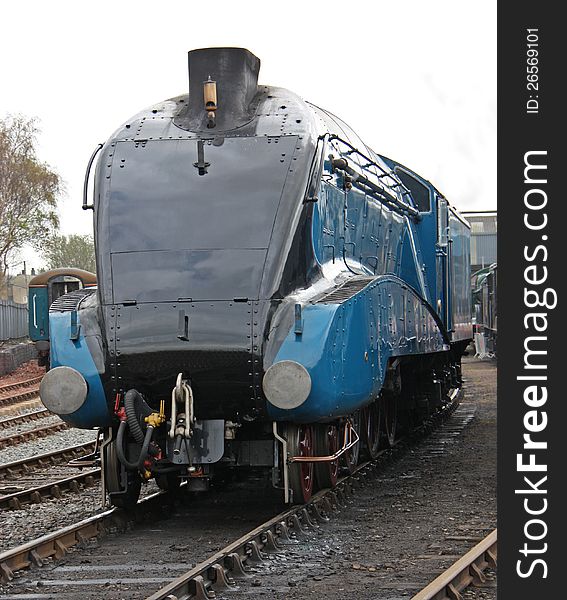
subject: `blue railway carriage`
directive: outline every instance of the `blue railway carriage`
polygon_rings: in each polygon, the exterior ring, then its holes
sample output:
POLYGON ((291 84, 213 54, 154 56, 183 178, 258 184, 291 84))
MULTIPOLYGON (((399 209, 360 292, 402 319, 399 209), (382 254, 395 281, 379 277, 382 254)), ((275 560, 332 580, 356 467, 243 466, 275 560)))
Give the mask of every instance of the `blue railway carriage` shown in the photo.
POLYGON ((39 366, 49 366, 49 353, 50 349, 49 336, 49 311, 51 306, 58 307, 54 303, 62 296, 66 297, 60 302, 65 303, 68 294, 82 294, 82 290, 93 290, 96 286, 96 275, 88 271, 76 268, 57 268, 39 274, 32 278, 28 284, 29 332, 30 339, 35 343, 39 366))
POLYGON ((106 487, 112 504, 125 505, 137 499, 141 483, 154 476, 161 487, 175 488, 183 478, 192 490, 206 489, 214 476, 241 468, 265 468, 288 502, 305 502, 317 487, 334 486, 341 468, 354 469, 362 452, 373 458, 381 445, 394 443, 397 434, 441 407, 460 382, 460 358, 472 336, 468 224, 432 184, 405 166, 374 152, 340 119, 283 88, 257 84, 260 61, 249 51, 237 48, 215 48, 189 51, 189 92, 157 104, 129 119, 98 150, 93 199, 84 198, 84 208, 94 210, 98 287, 50 313, 51 369, 40 386, 43 403, 75 426, 105 428, 102 456, 106 487))

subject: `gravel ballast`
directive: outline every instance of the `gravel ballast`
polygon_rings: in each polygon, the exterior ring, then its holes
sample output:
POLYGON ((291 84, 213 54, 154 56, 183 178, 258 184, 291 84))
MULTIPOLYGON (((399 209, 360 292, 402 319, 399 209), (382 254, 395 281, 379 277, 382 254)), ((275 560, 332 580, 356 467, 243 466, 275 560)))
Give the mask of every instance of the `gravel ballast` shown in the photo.
MULTIPOLYGON (((63 422, 57 415, 49 415, 35 420, 22 423, 0 430, 0 439, 38 429, 63 422)), ((40 409, 36 409, 33 411, 28 412, 35 412, 40 409)))
POLYGON ((57 432, 44 438, 40 438, 15 446, 4 448, 0 451, 0 464, 3 464, 45 453, 71 446, 85 443, 96 439, 97 432, 93 430, 86 430, 70 428, 62 431, 57 432))

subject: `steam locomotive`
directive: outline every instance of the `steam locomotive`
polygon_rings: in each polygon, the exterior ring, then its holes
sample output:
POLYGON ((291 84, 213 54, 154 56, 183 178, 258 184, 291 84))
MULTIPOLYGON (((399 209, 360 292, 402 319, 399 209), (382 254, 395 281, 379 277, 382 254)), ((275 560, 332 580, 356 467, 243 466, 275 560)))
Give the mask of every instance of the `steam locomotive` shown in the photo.
POLYGON ((215 476, 247 467, 264 468, 287 502, 305 502, 317 488, 334 486, 341 468, 353 470, 362 454, 375 458, 381 445, 394 444, 397 434, 445 404, 451 390, 460 387, 460 359, 472 336, 470 290, 469 227, 435 187, 407 167, 372 151, 342 120, 285 89, 258 84, 260 60, 245 48, 211 48, 189 51, 189 93, 161 102, 135 115, 93 154, 87 171, 83 209, 93 209, 97 266, 97 287, 82 287, 58 298, 49 308, 49 368, 39 390, 44 405, 76 428, 104 428, 101 456, 106 490, 113 505, 126 506, 137 500, 142 482, 154 477, 161 488, 173 489, 184 479, 191 490, 206 490, 215 476), (88 198, 90 170, 95 161, 94 194, 88 198))

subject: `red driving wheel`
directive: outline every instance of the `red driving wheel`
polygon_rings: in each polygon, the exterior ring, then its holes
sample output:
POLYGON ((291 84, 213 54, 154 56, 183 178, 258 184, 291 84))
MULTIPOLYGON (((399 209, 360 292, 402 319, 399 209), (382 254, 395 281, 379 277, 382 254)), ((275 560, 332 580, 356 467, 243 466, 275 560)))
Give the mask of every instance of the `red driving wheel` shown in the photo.
MULTIPOLYGON (((340 449, 338 427, 335 425, 329 424, 316 426, 316 445, 315 443, 316 456, 327 456, 335 454, 340 449)), ((335 486, 337 482, 339 473, 339 459, 329 462, 319 462, 315 463, 315 468, 318 487, 323 488, 331 488, 335 486)))
MULTIPOLYGON (((313 462, 294 462, 289 465, 289 469, 290 485, 293 492, 293 499, 294 503, 303 503, 308 502, 312 495, 314 486, 314 466, 313 462)), ((306 457, 312 457, 314 454, 314 441, 313 426, 306 424, 296 425, 290 424, 287 429, 288 451, 291 456, 306 457)))

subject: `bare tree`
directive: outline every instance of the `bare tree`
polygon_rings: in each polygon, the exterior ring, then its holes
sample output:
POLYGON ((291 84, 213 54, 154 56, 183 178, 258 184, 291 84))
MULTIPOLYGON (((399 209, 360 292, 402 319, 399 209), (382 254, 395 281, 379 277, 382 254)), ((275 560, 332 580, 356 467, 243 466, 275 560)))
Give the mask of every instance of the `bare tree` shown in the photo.
POLYGON ((38 133, 35 119, 29 119, 23 116, 9 116, 0 120, 0 284, 16 253, 26 244, 30 244, 37 249, 41 247, 47 235, 51 234, 59 225, 56 209, 57 197, 62 187, 61 178, 49 166, 39 160, 36 153, 36 137, 38 133))
POLYGON ((47 240, 43 249, 43 254, 47 262, 47 268, 52 269, 62 267, 74 267, 83 269, 94 273, 96 269, 93 238, 89 235, 79 235, 73 234, 68 236, 60 235, 54 235, 47 240))

